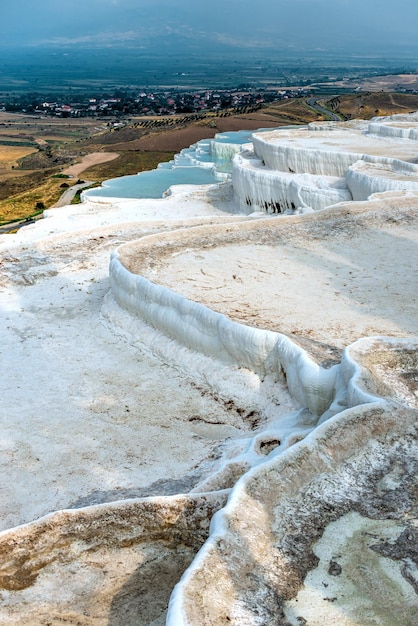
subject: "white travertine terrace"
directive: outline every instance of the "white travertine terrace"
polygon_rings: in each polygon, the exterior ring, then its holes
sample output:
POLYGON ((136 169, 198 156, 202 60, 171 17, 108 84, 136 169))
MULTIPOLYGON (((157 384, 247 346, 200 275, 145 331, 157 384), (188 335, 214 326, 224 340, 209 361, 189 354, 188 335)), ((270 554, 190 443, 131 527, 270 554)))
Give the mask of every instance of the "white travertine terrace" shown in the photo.
POLYGON ((320 426, 303 442, 289 450, 286 457, 272 456, 270 461, 243 476, 233 491, 226 507, 216 514, 209 538, 175 589, 170 602, 167 624, 171 626, 187 626, 205 623, 216 624, 290 624, 294 626, 304 623, 350 626, 375 623, 387 626, 397 623, 412 626, 417 618, 416 557, 409 561, 407 556, 416 545, 416 529, 409 515, 414 505, 418 447, 416 437, 417 399, 411 389, 402 399, 387 383, 388 376, 395 385, 399 365, 411 374, 416 364, 410 353, 418 348, 417 342, 375 340, 361 340, 346 351, 342 363, 351 393, 356 393, 359 404, 320 426), (369 390, 378 391, 385 399, 367 398, 369 390), (326 544, 319 550, 321 537, 326 535, 326 544), (311 578, 310 573, 318 566, 319 574, 311 578))
POLYGON ((219 160, 231 160, 233 156, 241 151, 242 146, 238 144, 223 143, 212 140, 210 145, 211 147, 211 153, 219 160))
POLYGON ((373 193, 391 190, 416 190, 418 166, 414 165, 417 161, 418 122, 415 115, 411 115, 409 121, 404 121, 406 116, 401 116, 401 122, 391 118, 368 123, 352 121, 346 125, 339 123, 324 123, 312 124, 302 129, 264 131, 253 133, 253 151, 248 150, 234 157, 232 178, 241 209, 248 213, 259 210, 271 213, 288 213, 322 209, 333 204, 348 200, 365 200, 373 193), (363 176, 353 174, 360 169, 354 165, 361 160, 361 168, 363 176), (370 174, 366 182, 367 166, 371 167, 370 174))
POLYGON ((271 332, 238 324, 198 303, 193 302, 166 288, 128 271, 120 259, 120 255, 129 255, 129 243, 126 249, 121 249, 113 254, 110 267, 112 294, 119 305, 182 345, 206 356, 221 360, 233 367, 248 369, 262 378, 269 374, 278 380, 285 373, 287 385, 293 397, 317 417, 322 416, 331 406, 336 397, 338 385, 338 378, 335 368, 326 370, 318 366, 305 352, 290 341, 286 336, 271 332))
MULTIPOLYGON (((412 340, 365 340, 344 352, 341 363, 321 373, 306 353, 282 335, 238 324, 164 287, 164 276, 169 275, 170 256, 175 260, 192 249, 196 255, 200 247, 210 269, 210 256, 202 251, 218 238, 215 231, 206 240, 204 231, 160 237, 158 243, 162 260, 160 271, 146 269, 157 244, 152 237, 138 246, 129 243, 113 255, 110 268, 112 292, 119 305, 192 350, 279 380, 282 371, 292 395, 322 423, 300 447, 288 451, 287 457, 271 455, 273 459, 244 474, 233 491, 227 506, 216 515, 210 537, 172 595, 167 622, 171 626, 190 626, 204 623, 219 624, 298 624, 313 600, 310 596, 303 605, 285 603, 303 584, 303 579, 315 561, 312 544, 334 520, 342 518, 353 501, 361 502, 361 528, 371 528, 378 534, 386 531, 373 514, 376 485, 385 467, 400 468, 406 457, 409 469, 397 483, 398 492, 408 491, 408 479, 417 447, 410 430, 418 408, 413 392, 401 397, 400 406, 394 398, 403 384, 388 375, 392 367, 396 373, 400 362, 414 370, 417 344, 412 340), (382 388, 365 374, 364 363, 373 370, 374 355, 380 353, 375 363, 383 363, 384 378, 396 383, 382 388), (346 488, 347 477, 340 478, 341 467, 348 465, 363 487, 352 490, 346 488), (330 478, 329 494, 325 486, 317 502, 306 495, 323 483, 324 471, 330 478), (160 284, 155 284, 132 268, 140 255, 140 272, 154 276, 160 284), (291 533, 303 537, 299 545, 292 544, 291 533), (386 444, 388 434, 397 444, 386 444), (377 399, 389 393, 390 399, 377 399), (396 446, 402 441, 402 454, 396 446), (334 515, 326 514, 330 505, 334 515)), ((272 212, 312 206, 318 210, 341 201, 340 211, 349 210, 349 199, 366 200, 382 191, 401 207, 403 198, 410 204, 418 190, 418 167, 411 162, 416 159, 417 145, 408 140, 388 141, 376 136, 376 125, 366 133, 350 130, 274 131, 254 134, 254 154, 247 149, 234 158, 232 182, 240 203, 272 212)), ((362 621, 370 608, 379 614, 379 593, 363 588, 364 602, 334 599, 338 603, 323 613, 321 588, 318 588, 315 610, 308 615, 319 626, 330 616, 348 626, 362 621)), ((399 587, 407 587, 404 606, 396 602, 383 606, 378 623, 389 624, 401 613, 406 625, 415 621, 408 616, 414 605, 414 590, 409 587, 401 566, 392 575, 399 587)), ((268 243, 261 227, 256 223, 249 227, 242 224, 228 229, 255 233, 253 239, 268 243)), ((348 534, 340 558, 353 551, 353 542, 348 534)), ((396 527, 407 532, 409 525, 400 512, 396 527)), ((379 206, 378 194, 370 207, 374 212, 379 206)), ((382 567, 368 562, 371 552, 364 557, 368 567, 382 567)), ((345 579, 337 594, 349 587, 345 579)), ((383 579, 381 593, 388 586, 383 579)))
POLYGON ((269 213, 291 213, 301 209, 315 208, 315 210, 323 209, 328 206, 353 199, 345 179, 341 177, 331 176, 317 176, 307 173, 296 174, 267 168, 253 153, 245 152, 236 156, 233 161, 232 181, 241 209, 249 214, 257 210, 269 213))
POLYGON ((307 173, 334 176, 343 176, 348 166, 361 159, 376 163, 388 163, 392 158, 414 163, 416 159, 416 144, 400 138, 398 141, 354 128, 352 124, 348 129, 338 127, 332 130, 320 129, 313 131, 309 129, 303 129, 267 131, 253 134, 254 152, 269 168, 297 173, 307 173))
POLYGON ((394 160, 391 164, 373 164, 362 161, 357 162, 348 168, 346 175, 347 184, 352 196, 353 200, 367 200, 372 194, 381 193, 388 191, 405 191, 418 192, 418 165, 398 161, 394 160))
POLYGON ((412 121, 395 121, 393 122, 389 121, 385 123, 370 123, 368 127, 369 132, 384 137, 401 138, 405 139, 418 140, 418 122, 413 123, 412 121))
MULTIPOLYGON (((287 625, 414 626, 417 622, 416 498, 417 446, 415 426, 418 408, 417 369, 416 279, 418 226, 416 114, 372 121, 313 125, 305 129, 258 132, 234 159, 232 183, 242 211, 238 217, 229 183, 191 191, 185 187, 160 200, 98 202, 48 213, 44 221, 19 233, 6 255, 2 270, 16 290, 10 288, 8 317, 38 315, 37 328, 17 328, 26 360, 35 350, 37 368, 42 336, 68 352, 63 326, 45 316, 44 293, 49 280, 65 302, 66 289, 73 294, 67 322, 81 310, 81 332, 73 320, 68 344, 80 343, 88 331, 89 366, 84 366, 87 383, 74 406, 98 438, 98 423, 116 420, 122 431, 130 418, 113 386, 133 405, 151 401, 150 380, 132 383, 136 370, 124 380, 123 366, 133 369, 133 352, 144 362, 140 372, 155 369, 159 386, 199 407, 197 395, 205 401, 204 415, 177 402, 177 416, 156 396, 154 417, 166 434, 173 427, 171 458, 164 436, 158 437, 179 488, 173 495, 138 497, 59 511, 0 533, 1 624, 111 626, 287 625), (121 345, 130 353, 118 370, 116 383, 100 387, 101 380, 121 345), (190 455, 187 428, 202 448, 201 459, 180 459, 179 446, 190 455), (105 251, 111 252, 109 293, 103 297, 105 251), (191 391, 187 395, 175 378, 164 381, 164 367, 175 373, 191 391), (255 210, 290 213, 284 216, 247 216, 255 210), (96 312, 100 308, 105 331, 94 330, 96 312), (29 298, 40 280, 39 302, 29 298), (145 362, 149 353, 163 362, 158 369, 154 361, 145 362)), ((36 437, 24 445, 30 450, 29 470, 36 466, 32 447, 51 428, 34 413, 36 437)), ((147 441, 142 441, 140 464, 147 476, 156 471, 146 458, 147 441)), ((90 481, 108 470, 96 456, 90 464, 90 481)), ((46 379, 42 386, 53 411, 59 400, 46 379)), ((61 375, 70 377, 69 388, 79 385, 64 363, 61 375)), ((113 471, 122 477, 124 465, 132 462, 127 456, 113 471)), ((33 393, 33 403, 45 414, 45 407, 33 393)), ((17 455, 5 436, 2 446, 17 455)), ((82 361, 74 345, 68 355, 82 361)), ((106 447, 109 465, 113 463, 111 447, 106 447)), ((70 467, 67 481, 75 491, 70 467)), ((142 408, 134 420, 146 419, 142 408)))

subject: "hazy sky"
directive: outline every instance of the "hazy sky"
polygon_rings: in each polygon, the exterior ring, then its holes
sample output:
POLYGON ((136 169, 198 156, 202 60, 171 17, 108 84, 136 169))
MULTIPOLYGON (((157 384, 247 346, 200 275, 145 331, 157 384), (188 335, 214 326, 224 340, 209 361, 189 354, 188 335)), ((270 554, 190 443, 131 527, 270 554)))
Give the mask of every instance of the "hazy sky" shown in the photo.
POLYGON ((151 38, 157 39, 174 33, 179 36, 199 38, 203 41, 230 41, 238 44, 257 43, 264 45, 305 45, 314 47, 357 46, 362 42, 398 45, 418 45, 418 0, 309 0, 66 0, 62 3, 55 0, 0 0, 0 43, 9 45, 36 44, 44 42, 114 44, 126 42, 135 42, 146 46, 151 38))

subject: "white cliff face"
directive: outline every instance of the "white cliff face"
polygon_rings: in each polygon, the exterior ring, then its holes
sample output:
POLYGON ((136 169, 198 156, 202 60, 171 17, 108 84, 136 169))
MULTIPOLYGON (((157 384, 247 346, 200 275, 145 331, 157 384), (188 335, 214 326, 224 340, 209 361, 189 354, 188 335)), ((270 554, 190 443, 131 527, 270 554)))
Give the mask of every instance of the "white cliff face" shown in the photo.
POLYGON ((331 176, 315 176, 311 174, 296 174, 267 168, 253 153, 245 152, 239 154, 233 159, 232 182, 241 210, 249 214, 255 211, 264 211, 268 213, 284 213, 305 212, 309 210, 319 210, 334 204, 352 199, 351 193, 347 187, 345 179, 331 176))

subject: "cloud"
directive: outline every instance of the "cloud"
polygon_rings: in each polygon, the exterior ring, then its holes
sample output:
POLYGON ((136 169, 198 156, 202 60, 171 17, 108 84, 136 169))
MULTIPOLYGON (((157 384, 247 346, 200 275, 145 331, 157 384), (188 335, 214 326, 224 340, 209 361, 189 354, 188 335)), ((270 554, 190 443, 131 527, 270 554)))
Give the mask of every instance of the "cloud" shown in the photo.
POLYGON ((414 0, 399 0, 395 3, 388 0, 213 0, 203 3, 192 0, 68 0, 59 4, 54 0, 43 0, 37 3, 30 0, 13 0, 0 2, 0 42, 16 45, 33 44, 49 41, 81 43, 87 41, 100 45, 104 34, 115 42, 134 41, 134 34, 127 37, 126 33, 137 33, 139 37, 144 37, 144 31, 152 32, 155 37, 162 36, 167 26, 181 35, 181 27, 205 33, 207 40, 217 38, 238 42, 263 41, 269 45, 280 44, 284 42, 317 47, 358 45, 363 39, 372 44, 389 38, 394 43, 415 42, 418 19, 418 2, 414 0))
POLYGON ((38 41, 36 45, 43 45, 63 47, 65 46, 84 45, 90 46, 90 45, 95 44, 99 46, 114 46, 120 43, 125 43, 137 41, 138 37, 138 33, 134 31, 125 31, 127 32, 113 33, 111 38, 109 38, 109 33, 107 32, 96 33, 91 35, 87 35, 69 38, 70 37, 54 37, 38 41))

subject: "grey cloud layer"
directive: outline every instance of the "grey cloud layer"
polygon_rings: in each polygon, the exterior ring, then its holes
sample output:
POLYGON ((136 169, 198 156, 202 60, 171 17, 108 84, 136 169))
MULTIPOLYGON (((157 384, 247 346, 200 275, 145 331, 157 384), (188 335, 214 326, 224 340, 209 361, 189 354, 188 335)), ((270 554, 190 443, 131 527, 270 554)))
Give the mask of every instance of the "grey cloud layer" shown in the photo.
POLYGON ((416 0, 399 0, 395 3, 388 0, 214 0, 204 3, 193 0, 69 0, 62 3, 50 0, 35 3, 31 0, 14 0, 14 2, 0 2, 0 41, 11 44, 35 43, 58 37, 73 39, 84 37, 96 38, 99 33, 115 34, 115 38, 124 39, 119 35, 128 32, 141 34, 150 31, 163 35, 167 27, 181 34, 189 29, 207 34, 218 33, 236 39, 248 37, 290 42, 305 40, 312 46, 330 42, 334 45, 352 41, 354 46, 359 39, 366 38, 372 41, 390 38, 399 43, 412 43, 417 39, 418 7, 416 0))

